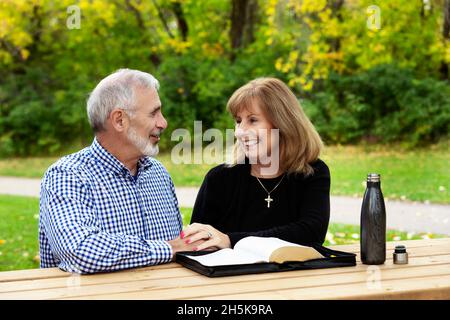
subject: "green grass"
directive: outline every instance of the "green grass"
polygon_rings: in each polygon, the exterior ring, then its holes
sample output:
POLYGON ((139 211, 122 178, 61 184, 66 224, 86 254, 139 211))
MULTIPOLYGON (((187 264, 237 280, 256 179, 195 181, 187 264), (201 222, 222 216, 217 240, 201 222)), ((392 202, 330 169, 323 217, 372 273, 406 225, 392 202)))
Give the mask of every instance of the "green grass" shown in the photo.
POLYGON ((31 178, 42 178, 43 175, 47 168, 59 158, 55 157, 49 157, 47 158, 14 158, 0 159, 0 176, 11 176, 31 178))
POLYGON ((38 245, 38 225, 39 203, 38 198, 0 195, 0 271, 22 269, 39 268, 39 263, 38 256, 39 252, 38 245))
MULTIPOLYGON (((358 146, 331 146, 326 148, 322 157, 330 168, 332 180, 331 185, 331 194, 336 195, 345 195, 362 197, 365 189, 365 180, 368 173, 376 172, 381 174, 382 184, 382 190, 385 198, 440 203, 450 203, 450 171, 448 165, 450 161, 450 153, 448 149, 448 142, 440 145, 416 150, 404 150, 395 146, 374 146, 370 147, 358 146)), ((158 156, 159 160, 163 163, 171 175, 176 187, 187 186, 200 186, 207 171, 215 165, 203 164, 175 164, 171 161, 170 152, 158 156)), ((30 158, 20 159, 0 159, 0 175, 11 176, 41 178, 47 167, 59 158, 30 158)))
MULTIPOLYGON (((0 271, 36 268, 39 268, 38 247, 38 215, 39 207, 37 198, 0 195, 0 271)), ((329 227, 325 246, 342 244, 359 243, 359 226, 346 225, 332 223, 329 227)), ((421 233, 417 234, 402 232, 394 230, 388 230, 387 235, 388 241, 392 241, 446 237, 441 235, 421 233)), ((181 208, 184 226, 189 223, 192 211, 192 208, 181 208)))
POLYGON ((448 164, 450 163, 450 153, 447 148, 433 149, 434 148, 400 152, 393 148, 377 147, 370 148, 346 146, 344 147, 330 147, 326 149, 323 158, 330 168, 332 180, 331 187, 331 193, 335 195, 350 195, 362 197, 365 189, 365 179, 368 173, 380 173, 382 190, 385 198, 440 203, 450 203, 450 172, 448 164))

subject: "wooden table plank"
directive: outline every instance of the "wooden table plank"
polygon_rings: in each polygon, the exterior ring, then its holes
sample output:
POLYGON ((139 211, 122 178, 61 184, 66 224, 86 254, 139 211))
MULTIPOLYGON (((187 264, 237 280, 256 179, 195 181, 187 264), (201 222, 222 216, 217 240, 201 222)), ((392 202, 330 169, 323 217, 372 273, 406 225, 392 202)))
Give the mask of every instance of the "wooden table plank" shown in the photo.
POLYGON ((249 300, 253 299, 288 300, 293 299, 297 300, 346 299, 356 300, 385 299, 405 299, 450 300, 450 276, 446 276, 436 276, 420 278, 414 278, 414 282, 406 281, 402 279, 384 280, 380 288, 373 288, 369 289, 366 284, 362 283, 329 285, 331 286, 301 288, 297 289, 279 290, 268 292, 259 292, 236 294, 220 295, 220 294, 207 297, 196 297, 197 300, 206 300, 210 299, 219 300, 249 300))
MULTIPOLYGON (((324 275, 313 272, 322 270, 313 270, 307 275, 302 271, 294 271, 283 273, 276 273, 260 275, 251 275, 213 279, 194 274, 190 276, 181 278, 159 278, 149 280, 86 286, 76 286, 52 289, 0 293, 0 299, 10 299, 15 298, 19 295, 25 299, 56 299, 76 297, 90 297, 97 296, 108 299, 116 295, 126 298, 149 298, 158 299, 162 297, 172 299, 176 296, 186 299, 219 293, 224 294, 230 291, 235 294, 236 290, 252 291, 265 291, 269 288, 288 289, 303 287, 319 286, 355 282, 367 282, 369 275, 365 267, 351 273, 341 273, 324 275), (178 292, 181 287, 185 293, 178 292)), ((439 274, 445 275, 450 274, 450 263, 431 266, 425 265, 420 266, 402 267, 386 269, 380 269, 381 279, 406 279, 421 276, 433 276, 439 274)))
MULTIPOLYGON (((170 268, 170 265, 164 265, 130 270, 119 272, 98 274, 94 275, 85 275, 81 276, 75 275, 70 276, 70 274, 62 272, 62 276, 57 278, 16 281, 0 282, 0 292, 17 291, 62 287, 66 287, 68 281, 73 282, 73 277, 79 277, 78 282, 82 285, 87 285, 107 283, 114 283, 130 281, 136 281, 158 277, 164 278, 169 277, 182 277, 193 274, 187 269, 183 268, 174 263, 175 267, 170 268), (150 272, 153 270, 160 270, 157 272, 150 272)), ((432 259, 428 256, 421 260, 411 260, 408 266, 415 265, 415 263, 425 264, 442 263, 447 255, 438 254, 438 260, 432 259)), ((431 250, 416 249, 410 253, 410 258, 420 257, 431 250)), ((316 272, 321 274, 336 273, 336 269, 318 269, 311 272, 316 272)), ((384 266, 392 265, 392 257, 388 255, 388 258, 384 266)), ((348 268, 339 268, 343 271, 338 272, 353 272, 353 270, 348 268)), ((434 252, 441 251, 441 249, 433 248, 434 252)), ((307 274, 309 270, 304 270, 303 273, 307 274)))
MULTIPOLYGON (((214 283, 206 285, 199 282, 194 277, 186 278, 181 282, 174 279, 164 283, 157 281, 149 283, 140 283, 134 292, 125 292, 98 294, 96 292, 108 292, 103 290, 95 291, 91 291, 94 295, 85 296, 86 292, 81 294, 79 298, 85 299, 89 296, 89 299, 195 299, 220 295, 239 293, 256 293, 277 290, 308 288, 307 289, 324 286, 328 287, 345 284, 353 284, 358 283, 366 287, 369 274, 365 271, 356 272, 349 274, 343 274, 319 275, 306 277, 294 273, 301 273, 301 271, 292 271, 292 277, 286 278, 267 279, 263 281, 258 280, 244 281, 242 280, 236 283, 214 283)), ((446 276, 450 276, 450 265, 412 267, 415 269, 413 277, 402 269, 381 270, 382 281, 403 279, 408 281, 417 278, 435 277, 437 275, 446 276)), ((59 292, 53 292, 50 298, 53 299, 70 298, 66 290, 59 292)), ((448 290, 450 290, 450 283, 448 283, 448 290)), ((30 298, 35 298, 34 293, 30 298)), ((73 298, 78 294, 72 294, 73 298)), ((0 296, 3 299, 8 297, 0 296)), ((111 286, 106 288, 113 289, 111 286)))
POLYGON ((57 268, 48 268, 46 269, 32 269, 22 270, 6 271, 0 272, 0 283, 10 281, 18 281, 36 279, 46 279, 51 278, 66 277, 71 275, 57 268))
MULTIPOLYGON (((137 281, 172 278, 181 278, 189 276, 198 276, 202 278, 211 280, 205 280, 213 283, 236 282, 240 282, 242 278, 248 278, 255 277, 255 280, 261 280, 283 278, 291 278, 290 272, 278 273, 271 273, 231 277, 227 277, 212 279, 201 276, 185 268, 170 268, 168 269, 162 269, 157 273, 150 270, 146 272, 127 272, 82 276, 74 275, 79 278, 71 279, 67 277, 61 278, 40 279, 23 281, 18 282, 16 281, 0 283, 0 293, 51 289, 62 288, 66 288, 72 286, 76 283, 82 286, 89 286, 105 284, 119 284, 125 282, 131 283, 137 281)), ((383 267, 383 269, 398 268, 407 268, 415 266, 421 266, 445 264, 450 264, 450 254, 444 255, 418 257, 411 257, 408 265, 394 265, 389 259, 383 267)), ((325 275, 343 273, 352 273, 358 271, 366 271, 368 266, 359 263, 356 267, 335 268, 311 270, 302 270, 302 276, 315 275, 325 275)))
MULTIPOLYGON (((236 297, 256 299, 304 299, 307 292, 316 294, 318 298, 338 298, 359 297, 363 298, 420 297, 446 297, 450 290, 450 284, 446 282, 450 273, 450 238, 441 239, 387 242, 387 262, 379 267, 383 286, 387 286, 387 290, 382 290, 369 292, 361 291, 362 286, 367 288, 368 266, 359 264, 355 267, 295 271, 280 273, 271 273, 218 278, 208 278, 186 269, 175 263, 127 270, 111 273, 81 276, 63 272, 56 268, 5 272, 0 272, 0 299, 156 299, 184 299, 225 298, 236 297), (411 258, 409 265, 392 265, 392 253, 394 245, 405 244, 411 258), (443 279, 439 283, 438 278, 443 279), (336 293, 325 293, 329 291, 336 293)), ((337 250, 359 253, 359 244, 342 246, 332 246, 337 250)))
POLYGON ((82 275, 74 274, 70 277, 66 277, 20 281, 13 281, 0 283, 0 294, 4 292, 22 291, 39 290, 57 288, 64 288, 72 285, 76 282, 80 285, 85 286, 104 284, 118 284, 124 282, 129 282, 146 280, 172 278, 178 278, 195 275, 198 275, 191 270, 184 268, 170 268, 166 269, 160 269, 156 273, 153 269, 137 272, 124 272, 108 273, 92 275, 82 275))
MULTIPOLYGON (((61 270, 58 268, 44 268, 42 269, 32 269, 20 270, 6 271, 0 272, 0 283, 4 282, 15 281, 23 281, 37 279, 64 278, 72 276, 72 274, 61 270)), ((126 270, 117 271, 109 273, 100 273, 95 275, 97 276, 103 274, 113 274, 125 272, 140 272, 150 270, 156 270, 178 268, 184 268, 180 265, 175 263, 167 263, 164 264, 139 268, 135 268, 126 270)))
MULTIPOLYGON (((36 279, 64 278, 71 277, 71 273, 64 272, 56 268, 49 268, 47 269, 33 269, 12 271, 0 272, 0 283, 14 281, 24 281, 36 279)), ((446 238, 442 239, 434 239, 418 243, 423 240, 410 241, 415 245, 409 245, 408 250, 410 256, 415 256, 433 254, 445 254, 448 247, 450 247, 450 238, 446 238), (413 248, 418 248, 418 250, 409 250, 413 248)), ((101 278, 105 276, 110 277, 122 277, 124 273, 132 273, 145 272, 149 270, 156 270, 178 268, 183 268, 181 265, 174 263, 165 264, 145 267, 107 273, 96 274, 95 277, 101 278)), ((343 251, 358 253, 359 251, 359 245, 346 245, 344 246, 337 246, 329 247, 337 250, 348 249, 343 251), (352 248, 354 250, 348 250, 352 248)), ((388 260, 392 260, 393 245, 388 243, 386 256, 388 260)), ((359 256, 357 258, 359 261, 359 256)))
MULTIPOLYGON (((164 278, 169 277, 182 277, 195 274, 191 271, 182 267, 177 264, 174 263, 137 269, 132 269, 118 272, 79 276, 75 274, 74 275, 60 271, 54 273, 59 277, 39 278, 35 278, 35 280, 7 281, 0 282, 0 292, 12 291, 10 288, 14 288, 14 291, 20 291, 50 288, 67 287, 67 282, 74 282, 73 277, 79 277, 78 282, 82 285, 86 285, 110 283, 116 283, 130 281, 135 281, 160 277, 164 278), (158 270, 158 272, 153 271, 158 270)), ((434 260, 429 257, 438 256, 440 258, 436 261, 442 261, 442 257, 446 256, 444 253, 448 250, 446 246, 440 245, 430 249, 426 247, 419 247, 409 250, 410 260, 410 265, 414 265, 415 261, 410 258, 420 257, 424 257, 427 264, 432 264, 434 260)), ((338 268, 343 271, 337 271, 337 269, 320 269, 311 271, 321 274, 326 274, 340 272, 354 272, 346 268, 338 268)), ((387 259, 383 267, 392 265, 392 254, 389 254, 391 250, 388 250, 387 259)), ((307 274, 308 270, 304 270, 303 273, 307 274)), ((52 269, 53 272, 59 269, 52 269)))
POLYGON ((287 299, 300 299, 301 295, 312 299, 322 299, 325 291, 328 299, 416 299, 420 298, 437 299, 450 299, 450 275, 438 275, 429 277, 416 277, 411 279, 411 281, 403 281, 403 279, 390 279, 382 282, 380 288, 372 287, 370 290, 365 283, 357 283, 348 285, 338 286, 334 289, 329 288, 313 288, 309 291, 299 289, 283 292, 287 299), (421 292, 427 290, 429 292, 421 292))
MULTIPOLYGON (((0 282, 13 281, 54 278, 63 277, 69 277, 72 275, 56 268, 47 268, 45 269, 32 269, 22 270, 6 271, 0 272, 0 282)), ((391 256, 395 245, 401 244, 406 245, 407 249, 414 248, 435 246, 441 244, 450 247, 450 238, 443 238, 439 239, 419 240, 408 240, 391 242, 387 242, 386 246, 387 248, 387 257, 391 256)), ((114 272, 114 273, 123 272, 138 272, 150 270, 156 270, 170 268, 183 268, 177 264, 170 263, 168 264, 159 265, 114 272)), ((359 254, 360 250, 359 244, 351 244, 349 245, 344 245, 330 246, 331 249, 345 251, 359 254)))

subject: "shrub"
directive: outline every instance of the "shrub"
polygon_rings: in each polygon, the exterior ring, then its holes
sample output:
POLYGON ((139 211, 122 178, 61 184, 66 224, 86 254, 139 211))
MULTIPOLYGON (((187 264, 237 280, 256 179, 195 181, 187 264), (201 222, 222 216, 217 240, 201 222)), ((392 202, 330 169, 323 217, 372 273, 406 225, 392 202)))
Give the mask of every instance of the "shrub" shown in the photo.
POLYGON ((430 78, 422 79, 414 79, 412 71, 399 68, 393 65, 381 65, 357 75, 343 76, 332 74, 324 84, 323 91, 312 94, 311 98, 303 102, 305 110, 327 143, 345 143, 356 142, 366 139, 384 142, 403 141, 412 146, 437 142, 440 138, 448 136, 450 121, 450 93, 448 82, 430 78))

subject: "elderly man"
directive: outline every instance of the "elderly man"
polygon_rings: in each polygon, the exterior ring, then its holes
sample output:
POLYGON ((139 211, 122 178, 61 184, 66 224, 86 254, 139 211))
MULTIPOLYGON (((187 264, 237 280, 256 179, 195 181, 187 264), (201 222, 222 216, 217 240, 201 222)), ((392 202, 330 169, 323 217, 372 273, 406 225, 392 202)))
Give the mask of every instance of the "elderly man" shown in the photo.
POLYGON ((57 267, 68 272, 85 273, 103 272, 169 262, 177 251, 190 250, 199 243, 186 244, 179 238, 182 223, 173 183, 168 173, 161 163, 152 158, 158 153, 158 143, 162 132, 168 125, 161 111, 161 104, 157 91, 160 83, 151 75, 137 70, 121 69, 102 80, 90 95, 87 104, 88 117, 95 134, 94 142, 88 147, 76 153, 64 157, 50 167, 44 176, 41 186, 39 232, 41 267, 57 267))

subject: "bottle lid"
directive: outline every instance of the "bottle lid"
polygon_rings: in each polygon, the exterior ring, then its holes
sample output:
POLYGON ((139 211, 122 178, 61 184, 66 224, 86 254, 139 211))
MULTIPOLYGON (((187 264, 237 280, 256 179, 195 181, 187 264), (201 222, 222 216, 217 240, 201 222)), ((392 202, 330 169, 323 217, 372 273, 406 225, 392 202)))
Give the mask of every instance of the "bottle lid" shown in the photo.
POLYGON ((369 174, 368 174, 367 178, 367 182, 380 182, 380 174, 375 173, 371 173, 369 174))
POLYGON ((403 245, 397 245, 393 254, 393 263, 396 264, 408 264, 408 254, 406 251, 406 247, 403 245))

